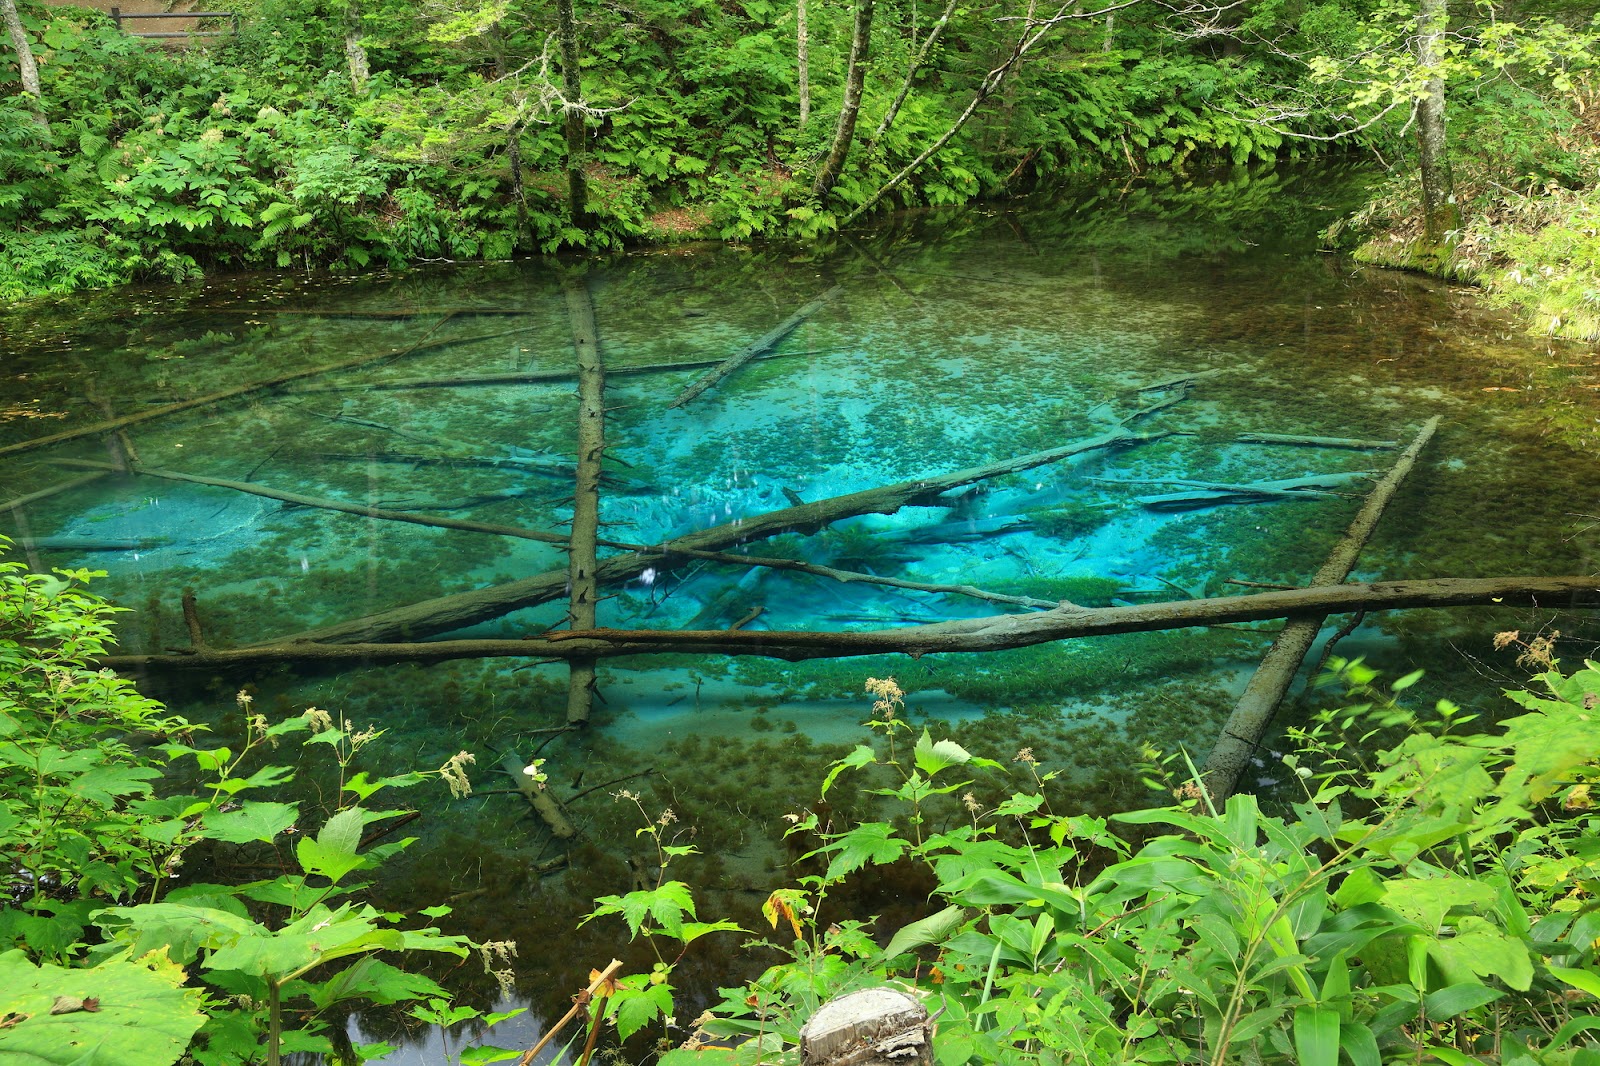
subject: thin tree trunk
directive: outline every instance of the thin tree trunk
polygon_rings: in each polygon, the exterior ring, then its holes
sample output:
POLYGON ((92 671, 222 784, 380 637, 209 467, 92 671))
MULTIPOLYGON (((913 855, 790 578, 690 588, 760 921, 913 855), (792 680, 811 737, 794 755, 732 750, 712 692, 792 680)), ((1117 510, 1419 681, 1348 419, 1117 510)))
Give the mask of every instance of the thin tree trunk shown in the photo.
POLYGON ((841 228, 850 225, 878 204, 883 198, 906 180, 947 144, 966 124, 982 104, 1002 86, 1006 78, 1032 47, 1040 41, 1054 25, 1053 20, 1040 27, 1030 20, 1035 6, 1029 5, 1030 16, 1020 37, 1006 61, 988 73, 965 110, 942 136, 841 221, 841 228))
POLYGON ((362 356, 280 374, 264 380, 219 391, 90 425, 0 447, 0 456, 19 454, 72 440, 114 431, 132 425, 139 424, 203 406, 278 387, 290 382, 342 370, 352 369, 382 360, 395 360, 418 352, 438 349, 523 332, 519 330, 475 337, 429 342, 428 338, 452 316, 448 315, 427 331, 420 340, 404 349, 362 356))
MULTIPOLYGON (((568 538, 555 533, 390 509, 328 498, 317 497, 275 489, 261 484, 200 476, 177 471, 136 466, 130 473, 162 479, 222 488, 305 507, 346 513, 379 520, 481 533, 565 545, 568 538)), ((54 461, 56 465, 112 473, 120 469, 117 465, 101 461, 65 459, 54 461)))
POLYGON ((862 100, 866 71, 869 60, 871 30, 876 0, 856 0, 854 25, 843 101, 833 143, 828 156, 813 185, 813 194, 818 197, 826 196, 840 177, 853 140, 862 100))
POLYGON ((797 0, 797 66, 799 105, 798 125, 803 128, 809 119, 810 109, 809 58, 809 47, 807 13, 807 0, 797 0))
POLYGON ((580 61, 572 0, 557 0, 558 30, 562 61, 564 125, 565 129, 569 219, 574 227, 581 230, 588 229, 587 197, 585 173, 584 116, 580 69, 580 61))
MULTIPOLYGON (((1444 83, 1442 76, 1433 72, 1426 81, 1423 94, 1417 103, 1417 124, 1424 223, 1425 254, 1433 254, 1447 244, 1448 234, 1460 228, 1460 212, 1455 200, 1452 176, 1447 153, 1444 83)), ((1441 60, 1438 45, 1448 26, 1447 0, 1421 0, 1417 41, 1417 59, 1422 68, 1434 68, 1441 60)))
POLYGON ((931 654, 989 652, 1086 637, 1269 620, 1304 615, 1418 608, 1533 606, 1544 610, 1600 608, 1600 582, 1590 575, 1554 577, 1436 578, 1330 586, 1119 607, 1085 608, 1068 604, 1049 610, 879 630, 834 632, 723 630, 697 631, 600 629, 584 633, 559 631, 523 640, 491 639, 401 643, 344 644, 290 640, 199 654, 105 656, 95 660, 98 666, 121 670, 150 666, 191 667, 205 670, 286 663, 439 662, 467 658, 571 659, 664 653, 762 656, 792 661, 901 653, 916 657, 931 654))
POLYGON ((359 0, 346 0, 345 29, 344 45, 348 63, 350 79, 355 92, 359 94, 365 94, 370 74, 369 63, 363 40, 362 15, 359 0))
POLYGON ((942 34, 953 12, 958 0, 948 0, 944 10, 908 67, 903 83, 897 95, 872 136, 869 143, 874 144, 880 141, 891 127, 912 87, 914 79, 942 34))
MULTIPOLYGON (((604 446, 604 376, 591 297, 583 280, 567 279, 565 289, 578 371, 577 473, 569 552, 570 623, 573 630, 591 628, 596 624, 599 484, 604 446)), ((592 707, 595 681, 594 659, 575 659, 570 664, 567 722, 574 725, 586 724, 592 707)))
POLYGON ((843 287, 837 284, 804 305, 778 325, 734 355, 727 358, 683 391, 669 404, 668 408, 678 408, 692 401, 729 374, 773 348, 841 292, 843 287))
POLYGON ((23 91, 29 96, 35 121, 48 133, 49 127, 44 111, 41 83, 37 63, 31 49, 31 42, 22 23, 14 0, 0 0, 0 12, 3 16, 17 59, 23 91))

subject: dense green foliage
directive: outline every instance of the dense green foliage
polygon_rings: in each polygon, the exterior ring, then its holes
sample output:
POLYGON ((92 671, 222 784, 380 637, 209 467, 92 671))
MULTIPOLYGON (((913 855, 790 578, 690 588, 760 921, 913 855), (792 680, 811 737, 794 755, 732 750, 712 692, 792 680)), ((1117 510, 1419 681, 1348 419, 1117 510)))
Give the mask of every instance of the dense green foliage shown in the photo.
POLYGON ((114 1061, 165 1066, 186 1053, 193 1062, 227 1066, 296 1050, 332 1052, 343 1030, 328 1028, 328 1016, 354 1001, 378 1004, 441 998, 444 991, 429 978, 400 970, 379 956, 421 951, 467 955, 469 942, 362 903, 359 875, 410 844, 409 839, 364 846, 370 825, 406 812, 364 806, 379 791, 414 785, 431 775, 346 773, 359 750, 377 736, 318 710, 270 724, 240 696, 251 734, 240 750, 199 744, 199 730, 139 695, 129 683, 86 665, 107 646, 111 607, 82 590, 92 571, 29 574, 21 563, 0 563, 0 855, 0 1057, 51 1063, 114 1061), (299 735, 310 750, 327 746, 338 774, 333 809, 315 813, 300 803, 256 798, 288 786, 294 772, 264 758, 284 738, 299 735), (236 885, 173 880, 186 860, 215 848, 266 850, 292 839, 296 872, 236 885), (197 788, 156 792, 153 781, 188 769, 197 788), (319 828, 296 831, 310 817, 319 828))
MULTIPOLYGON (((1075 173, 1265 165, 1347 135, 1403 160, 1416 88, 1431 73, 1448 78, 1463 157, 1485 160, 1484 196, 1594 186, 1593 127, 1579 120, 1590 97, 1577 72, 1592 62, 1587 10, 1516 4, 1457 11, 1459 47, 1438 71, 1405 59, 1410 10, 1392 0, 1265 1, 1183 9, 1143 2, 1104 14, 1090 5, 1047 11, 1001 1, 950 8, 949 22, 918 68, 892 125, 877 133, 944 8, 937 1, 895 0, 876 19, 860 129, 837 186, 819 201, 809 182, 832 137, 850 42, 851 11, 840 2, 809 5, 811 115, 800 124, 795 7, 770 1, 643 0, 627 6, 579 6, 590 218, 567 218, 554 7, 544 0, 409 5, 398 1, 240 0, 241 32, 180 50, 130 38, 90 9, 21 7, 43 78, 38 111, 5 65, 0 79, 0 298, 64 292, 141 277, 189 278, 203 271, 257 266, 365 268, 425 259, 471 259, 686 236, 812 235, 831 229, 951 129, 989 72, 1004 67, 1025 32, 1044 34, 955 137, 885 198, 882 206, 959 203, 1075 173), (346 45, 360 45, 370 76, 350 64, 346 45)), ((1550 251, 1560 261, 1593 264, 1581 210, 1569 225, 1581 248, 1550 251)), ((1492 249, 1501 258, 1524 254, 1509 242, 1492 249)))
MULTIPOLYGON (((1220 811, 1190 779, 1169 780, 1179 804, 1101 819, 1053 814, 1042 790, 1050 778, 1024 749, 1015 760, 1032 783, 993 807, 974 798, 975 779, 1005 773, 1007 768, 928 735, 894 746, 901 693, 892 681, 875 682, 884 748, 863 745, 827 773, 822 798, 853 774, 868 774, 889 804, 882 819, 839 828, 810 813, 790 830, 818 844, 808 857, 816 872, 773 894, 767 907, 779 948, 792 956, 746 987, 725 989, 723 1002, 665 1062, 793 1063, 799 1029, 820 1004, 841 993, 886 982, 917 992, 939 1016, 932 1049, 937 1063, 1182 1062, 1379 1066, 1383 1062, 1582 1064, 1600 1061, 1600 973, 1594 968, 1600 917, 1593 893, 1600 871, 1600 829, 1590 790, 1600 770, 1600 663, 1567 676, 1552 668, 1536 680, 1542 690, 1509 694, 1526 712, 1491 732, 1473 732, 1474 717, 1447 703, 1417 715, 1395 701, 1417 674, 1381 691, 1359 663, 1341 667, 1359 704, 1319 715, 1282 766, 1305 796, 1280 815, 1264 813, 1252 795, 1233 796, 1220 811), (927 913, 882 945, 866 922, 836 912, 830 900, 848 878, 907 863, 926 867, 935 886, 927 913), (745 1041, 731 1050, 704 1047, 712 1036, 745 1041)), ((633 932, 670 943, 680 939, 690 898, 684 885, 672 883, 601 903, 599 914, 621 913, 633 932)), ((619 991, 618 1023, 626 1033, 669 1007, 659 980, 619 991)))

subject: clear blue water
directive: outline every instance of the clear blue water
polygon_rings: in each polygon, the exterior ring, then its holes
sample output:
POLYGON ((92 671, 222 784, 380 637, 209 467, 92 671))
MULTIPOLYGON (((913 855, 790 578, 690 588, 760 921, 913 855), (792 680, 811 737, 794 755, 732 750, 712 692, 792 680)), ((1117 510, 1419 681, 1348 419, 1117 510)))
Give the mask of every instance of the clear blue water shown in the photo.
MULTIPOLYGON (((647 544, 786 506, 1041 450, 1096 435, 1112 416, 1169 393, 1136 393, 1149 383, 1202 373, 1186 397, 1140 424, 1175 436, 996 479, 952 506, 853 518, 815 536, 790 535, 748 550, 881 575, 1096 605, 1228 593, 1229 581, 1304 582, 1353 515, 1361 484, 1302 501, 1165 511, 1140 502, 1183 480, 1228 483, 1383 470, 1390 453, 1235 443, 1241 431, 1403 440, 1435 413, 1445 424, 1361 560, 1362 576, 1562 574, 1594 571, 1594 352, 1546 344, 1463 288, 1353 265, 1317 249, 1317 233, 1350 198, 1351 175, 1313 171, 1205 186, 1065 193, 1014 206, 912 218, 868 238, 814 249, 698 246, 586 262, 440 266, 366 278, 246 277, 85 297, 1 319, 0 446, 366 354, 395 356, 128 427, 142 466, 365 504, 559 532, 569 518, 576 404, 573 382, 374 388, 408 381, 571 368, 573 356, 561 276, 581 274, 592 295, 608 369, 726 356, 836 282, 843 291, 774 349, 680 410, 666 406, 698 369, 611 376, 602 537, 647 544)), ((593 726, 549 740, 565 709, 565 666, 499 662, 197 677, 149 672, 142 684, 226 734, 241 685, 272 715, 321 706, 388 730, 369 755, 382 769, 434 768, 459 749, 476 750, 479 790, 505 789, 500 753, 542 753, 582 832, 570 848, 553 841, 515 795, 420 796, 419 842, 376 891, 392 907, 456 898, 456 930, 521 942, 520 988, 540 1012, 563 1005, 589 968, 625 951, 621 927, 572 929, 594 896, 632 888, 640 811, 592 787, 629 774, 649 817, 669 806, 704 854, 676 873, 704 892, 703 912, 748 915, 784 873, 780 816, 810 802, 829 754, 865 739, 865 677, 896 675, 914 716, 1003 761, 1024 745, 1061 770, 1062 805, 1102 811, 1148 800, 1134 768, 1142 742, 1204 753, 1273 626, 1101 638, 992 655, 785 662, 668 656, 603 662, 593 726), (568 850, 565 873, 534 869, 568 850)), ((126 651, 187 646, 178 599, 193 587, 209 641, 221 647, 260 641, 565 566, 551 544, 381 521, 161 477, 114 475, 0 514, 0 529, 33 565, 106 568, 99 590, 132 609, 119 626, 126 651)), ((1023 610, 980 600, 697 561, 647 572, 606 592, 602 626, 723 629, 761 608, 750 629, 878 628, 1023 610)), ((1510 655, 1489 650, 1496 629, 1560 626, 1571 658, 1588 650, 1578 621, 1528 612, 1458 611, 1370 619, 1341 649, 1396 672, 1425 665, 1432 693, 1483 704, 1518 677, 1510 655)), ((83 474, 60 460, 107 461, 110 443, 93 436, 0 460, 0 504, 83 474)), ((738 972, 732 943, 690 955, 681 982, 696 996, 738 972)), ((561 600, 481 622, 470 634, 512 636, 564 623, 561 600)), ((917 885, 889 880, 856 904, 887 916, 916 903, 917 885)), ((468 994, 491 998, 492 981, 467 967, 446 976, 468 994)), ((1274 770, 1265 756, 1257 784, 1270 791, 1274 770)))

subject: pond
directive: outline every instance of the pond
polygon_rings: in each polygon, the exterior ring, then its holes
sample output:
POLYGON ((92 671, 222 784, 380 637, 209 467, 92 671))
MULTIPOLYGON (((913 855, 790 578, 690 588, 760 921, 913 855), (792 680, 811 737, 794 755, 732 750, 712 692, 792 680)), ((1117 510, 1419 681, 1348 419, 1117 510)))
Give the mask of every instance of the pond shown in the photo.
MULTIPOLYGON (((251 276, 81 298, 0 319, 0 528, 33 567, 101 567, 97 589, 131 611, 118 624, 123 652, 188 649, 184 590, 205 643, 223 649, 317 632, 342 640, 527 636, 569 624, 566 549, 577 453, 572 294, 592 302, 605 378, 600 562, 705 529, 732 529, 716 548, 810 567, 751 567, 703 555, 613 565, 597 606, 600 627, 657 630, 868 630, 1037 610, 1016 602, 1141 603, 1259 591, 1241 583, 1304 584, 1397 449, 1282 443, 1250 434, 1404 444, 1433 415, 1443 423, 1359 559, 1358 578, 1593 573, 1600 492, 1592 475, 1600 384, 1592 351, 1545 342, 1465 288, 1355 265, 1318 249, 1317 233, 1351 203, 1362 175, 1324 169, 1056 193, 1013 204, 907 217, 878 232, 811 248, 691 246, 579 261, 433 266, 373 277, 251 276), (740 524, 804 503, 1028 456, 1126 428, 1143 438, 970 483, 891 514, 861 513, 741 545, 740 524), (784 323, 770 348, 678 407, 672 402, 708 368, 784 323), (540 574, 545 584, 461 616, 445 609, 472 591, 525 583, 540 574), (394 520, 396 512, 446 519, 446 526, 394 520), (26 451, 9 447, 56 434, 70 438, 26 451), (905 586, 967 586, 992 598, 905 586), (72 432, 123 419, 119 434, 72 432)), ((595 896, 629 891, 657 874, 640 826, 658 821, 701 853, 671 868, 700 894, 702 919, 731 915, 759 933, 761 900, 788 876, 783 816, 814 802, 826 763, 868 738, 866 678, 897 677, 912 721, 1008 764, 1022 748, 1053 771, 1060 809, 1107 812, 1148 802, 1144 748, 1204 756, 1278 623, 1086 638, 997 653, 784 660, 677 653, 600 659, 590 724, 567 733, 568 666, 529 658, 140 672, 142 687, 227 736, 241 728, 237 691, 274 717, 316 706, 386 732, 363 755, 375 770, 435 769, 461 749, 476 753, 472 798, 417 792, 416 843, 373 890, 380 905, 402 911, 450 900, 447 930, 519 943, 518 996, 549 1018, 614 954, 649 968, 614 919, 576 928, 595 896), (538 754, 578 833, 556 840, 498 769, 538 754)), ((1427 668, 1419 693, 1486 708, 1527 673, 1491 644, 1496 630, 1561 631, 1560 655, 1582 657, 1594 630, 1548 611, 1476 608, 1372 614, 1338 646, 1391 675, 1427 668)), ((695 945, 678 977, 691 1003, 771 958, 724 934, 695 945)), ((905 920, 927 887, 891 871, 840 903, 841 913, 905 920)), ((488 1003, 496 983, 474 963, 435 976, 488 1003)), ((390 1017, 365 1019, 363 1032, 401 1043, 425 1036, 390 1017)), ((1271 793, 1278 776, 1269 750, 1244 784, 1271 793)), ((308 805, 330 782, 325 762, 301 770, 308 805)), ((1314 694, 1279 715, 1290 726, 1323 696, 1314 694)), ((830 795, 841 818, 861 801, 830 795)))

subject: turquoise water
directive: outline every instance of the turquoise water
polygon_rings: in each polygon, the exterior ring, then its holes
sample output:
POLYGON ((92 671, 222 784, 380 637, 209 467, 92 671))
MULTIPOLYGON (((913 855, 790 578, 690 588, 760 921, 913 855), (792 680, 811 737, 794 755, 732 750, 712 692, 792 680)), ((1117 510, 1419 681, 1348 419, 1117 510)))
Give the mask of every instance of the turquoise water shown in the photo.
MULTIPOLYGON (((1361 559, 1360 577, 1568 574, 1594 571, 1594 352, 1546 344, 1463 288, 1357 266, 1317 249, 1316 233, 1350 200, 1351 176, 1309 172, 1213 186, 1065 193, 1016 206, 904 219, 894 229, 816 249, 704 246, 578 262, 435 266, 368 278, 249 277, 104 295, 6 318, 0 447, 331 363, 375 360, 127 426, 145 477, 114 474, 0 513, 0 529, 33 565, 106 568, 100 590, 133 610, 119 625, 124 651, 187 648, 179 597, 192 587, 207 640, 219 648, 263 641, 564 567, 564 552, 548 543, 372 519, 154 475, 164 471, 373 506, 560 533, 570 517, 576 405, 572 380, 489 384, 458 379, 573 367, 563 279, 580 278, 593 298, 609 383, 602 537, 646 545, 807 501, 988 463, 1092 437, 1136 408, 1173 401, 1136 424, 1172 436, 993 479, 946 505, 861 517, 739 549, 881 576, 1096 605, 1248 591, 1228 581, 1305 582, 1349 521, 1366 482, 1336 477, 1385 470, 1393 452, 1238 443, 1247 432, 1405 441, 1435 413, 1444 424, 1361 559), (703 371, 620 369, 727 356, 836 283, 842 291, 761 358, 678 410, 667 403, 703 371), (1170 511, 1147 497, 1231 483, 1332 476, 1327 495, 1170 511), (1191 387, 1138 391, 1183 376, 1191 387)), ((751 912, 785 874, 781 816, 811 801, 827 759, 866 738, 866 676, 897 676, 913 716, 1004 762, 1025 745, 1061 776, 1062 806, 1104 811, 1148 800, 1135 768, 1141 743, 1203 753, 1272 635, 1264 626, 1108 637, 1003 653, 789 663, 676 655, 602 661, 594 723, 580 734, 542 734, 564 720, 566 667, 513 661, 195 676, 148 671, 144 687, 227 734, 241 686, 271 715, 321 706, 388 730, 368 754, 376 769, 434 768, 459 749, 475 750, 479 791, 505 790, 500 754, 540 752, 581 833, 571 846, 554 841, 515 795, 416 795, 419 842, 377 890, 384 905, 409 908, 455 897, 454 930, 522 943, 518 988, 542 1012, 562 1006, 590 968, 625 952, 622 928, 573 927, 596 895, 630 890, 643 855, 634 830, 667 807, 703 854, 673 873, 703 891, 702 917, 751 912), (624 786, 640 794, 642 810, 610 796, 624 786), (564 872, 539 871, 565 851, 564 872)), ((1027 609, 975 599, 688 559, 606 589, 601 626, 673 629, 748 629, 875 629, 1027 609)), ((1467 610, 1372 618, 1340 647, 1395 673, 1426 666, 1430 693, 1481 703, 1518 678, 1511 654, 1490 651, 1496 629, 1560 627, 1569 659, 1590 648, 1580 621, 1530 612, 1467 610)), ((116 458, 113 443, 92 436, 0 459, 0 503, 52 487, 116 458)), ((516 636, 565 624, 561 596, 449 635, 516 636)), ((691 953, 680 982, 696 997, 736 974, 732 942, 691 953)), ((918 902, 918 885, 886 877, 879 893, 844 903, 892 919, 918 902)), ((467 993, 490 998, 493 983, 469 966, 446 976, 467 993)), ((1266 753, 1255 784, 1270 792, 1275 770, 1266 753)))

